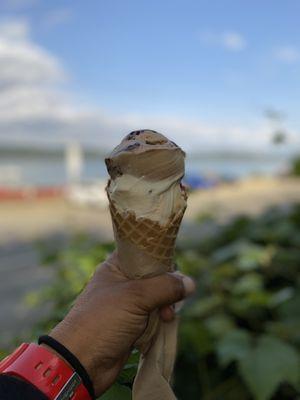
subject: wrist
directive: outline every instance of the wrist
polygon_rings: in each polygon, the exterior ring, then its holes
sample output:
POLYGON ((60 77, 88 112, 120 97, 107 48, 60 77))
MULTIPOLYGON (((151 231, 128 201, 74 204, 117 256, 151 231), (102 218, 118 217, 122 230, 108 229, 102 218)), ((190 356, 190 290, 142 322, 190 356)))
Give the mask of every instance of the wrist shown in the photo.
POLYGON ((89 337, 83 337, 73 328, 61 323, 50 332, 50 336, 55 340, 61 344, 78 359, 86 371, 91 381, 95 391, 96 396, 102 395, 114 382, 120 369, 116 372, 115 362, 101 354, 101 350, 99 353, 99 343, 95 344, 89 337))
POLYGON ((94 398, 89 392, 83 382, 80 375, 63 360, 45 347, 40 346, 34 343, 23 343, 9 356, 0 362, 0 373, 6 375, 21 379, 34 386, 49 399, 61 399, 74 398, 74 400, 85 400, 94 398))
POLYGON ((87 371, 78 358, 66 347, 63 344, 52 337, 47 335, 45 336, 41 336, 38 341, 39 345, 43 347, 53 354, 58 357, 70 368, 79 375, 80 379, 90 395, 91 399, 95 398, 94 386, 87 371))

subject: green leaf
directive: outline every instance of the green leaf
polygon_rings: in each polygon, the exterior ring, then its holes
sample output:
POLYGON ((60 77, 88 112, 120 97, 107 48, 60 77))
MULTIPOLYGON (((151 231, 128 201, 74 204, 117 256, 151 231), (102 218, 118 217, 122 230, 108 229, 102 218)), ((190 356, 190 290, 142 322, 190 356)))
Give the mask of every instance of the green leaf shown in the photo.
POLYGON ((271 296, 269 304, 272 307, 276 307, 282 304, 291 299, 292 299, 294 293, 294 289, 290 287, 286 287, 276 292, 271 296))
POLYGON ((254 292, 260 291, 263 287, 263 281, 262 276, 256 273, 250 273, 248 274, 243 276, 234 284, 233 289, 233 293, 237 295, 254 292))
POLYGON ((120 385, 121 384, 114 384, 104 395, 99 398, 99 400, 131 400, 131 391, 128 387, 120 385))
POLYGON ((233 259, 243 253, 250 248, 252 248, 252 244, 246 241, 242 240, 236 240, 238 241, 229 244, 216 250, 212 256, 213 261, 218 264, 218 263, 222 263, 227 262, 233 259))
POLYGON ((239 272, 234 264, 234 263, 229 262, 231 263, 226 263, 218 265, 218 266, 219 267, 212 271, 213 282, 220 283, 218 282, 222 282, 225 280, 231 281, 229 280, 239 275, 239 272))
POLYGON ((191 249, 189 249, 184 251, 184 255, 179 255, 176 257, 176 261, 179 266, 180 271, 185 274, 190 275, 196 278, 200 275, 202 271, 206 269, 209 261, 204 257, 203 257, 195 251, 191 249))
POLYGON ((9 352, 8 350, 2 350, 0 347, 0 361, 1 361, 6 357, 8 356, 9 352))
POLYGON ((264 335, 257 342, 256 346, 249 352, 247 356, 240 359, 239 364, 239 370, 250 391, 256 400, 269 400, 282 382, 289 383, 292 385, 296 385, 300 375, 299 355, 293 347, 274 337, 270 336, 264 335))
POLYGON ((283 321, 293 320, 297 319, 298 321, 300 318, 300 312, 299 314, 300 306, 300 291, 297 291, 294 295, 294 296, 280 306, 278 311, 280 319, 285 320, 283 321))
POLYGON ((186 312, 186 314, 190 317, 204 317, 207 315, 209 315, 214 312, 222 306, 223 301, 221 297, 217 295, 213 295, 209 297, 202 298, 193 303, 186 312))
POLYGON ((294 343, 300 345, 300 319, 296 320, 296 319, 292 320, 288 320, 283 322, 279 321, 276 321, 266 322, 265 328, 267 332, 284 340, 286 340, 294 343))
POLYGON ((132 384, 132 383, 137 372, 137 370, 139 359, 139 352, 135 349, 131 354, 126 364, 123 368, 123 369, 119 375, 117 381, 121 384, 132 384))
POLYGON ((189 320, 183 322, 179 327, 179 338, 180 352, 185 355, 190 355, 200 357, 213 351, 214 345, 211 335, 207 328, 204 325, 202 321, 197 320, 193 321, 189 320))
POLYGON ((134 364, 137 366, 139 362, 140 354, 138 350, 134 349, 131 353, 127 361, 126 366, 130 365, 130 366, 134 364))
POLYGON ((231 331, 223 337, 223 339, 218 343, 217 347, 217 351, 220 362, 224 366, 228 364, 233 361, 240 360, 247 356, 250 349, 251 339, 250 335, 247 331, 239 329, 231 331))
POLYGON ((207 318, 204 323, 207 328, 212 334, 213 336, 217 337, 221 337, 228 332, 234 329, 234 323, 232 319, 224 313, 220 313, 207 318))
POLYGON ((265 291, 260 291, 262 292, 249 292, 247 295, 247 301, 249 305, 249 307, 258 307, 256 308, 263 307, 268 307, 270 302, 271 295, 269 292, 265 291))
POLYGON ((269 257, 269 249, 261 246, 255 245, 249 245, 249 247, 243 251, 239 257, 238 256, 237 264, 238 268, 243 271, 250 271, 255 269, 259 267, 264 264, 269 257))
POLYGON ((260 292, 250 292, 244 295, 243 297, 239 296, 232 297, 229 302, 229 306, 231 311, 240 317, 245 318, 252 318, 255 314, 257 318, 258 317, 263 318, 264 314, 264 310, 267 309, 270 301, 270 294, 264 290, 260 292))
POLYGON ((121 372, 118 378, 118 381, 122 384, 130 384, 132 383, 137 372, 137 365, 135 364, 129 364, 125 366, 121 372))

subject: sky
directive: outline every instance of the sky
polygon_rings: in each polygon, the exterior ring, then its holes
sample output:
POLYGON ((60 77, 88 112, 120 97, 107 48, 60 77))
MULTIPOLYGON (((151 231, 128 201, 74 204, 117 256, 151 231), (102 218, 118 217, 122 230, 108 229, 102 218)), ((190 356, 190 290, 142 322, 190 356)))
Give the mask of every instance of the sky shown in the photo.
POLYGON ((47 145, 77 140, 89 146, 112 147, 130 130, 149 128, 165 133, 187 150, 216 149, 250 149, 255 150, 270 149, 273 129, 284 128, 288 133, 287 147, 300 146, 300 116, 298 111, 300 90, 300 2, 296 0, 254 0, 250 1, 230 0, 108 0, 0 0, 0 143, 37 143, 47 145), (282 117, 279 121, 269 121, 265 114, 266 109, 279 110, 282 117))

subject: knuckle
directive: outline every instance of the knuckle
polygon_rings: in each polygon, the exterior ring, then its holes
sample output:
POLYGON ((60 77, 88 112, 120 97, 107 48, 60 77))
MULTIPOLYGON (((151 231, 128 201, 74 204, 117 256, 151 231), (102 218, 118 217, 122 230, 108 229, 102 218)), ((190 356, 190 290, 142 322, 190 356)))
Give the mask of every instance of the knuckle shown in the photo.
POLYGON ((126 283, 126 291, 128 294, 128 295, 137 300, 142 298, 143 297, 143 293, 144 291, 140 281, 138 280, 131 280, 126 283))
POLYGON ((130 281, 127 286, 128 300, 131 305, 135 310, 137 313, 139 309, 141 313, 148 312, 150 307, 149 302, 149 295, 147 285, 144 284, 143 280, 137 280, 133 281, 130 281))

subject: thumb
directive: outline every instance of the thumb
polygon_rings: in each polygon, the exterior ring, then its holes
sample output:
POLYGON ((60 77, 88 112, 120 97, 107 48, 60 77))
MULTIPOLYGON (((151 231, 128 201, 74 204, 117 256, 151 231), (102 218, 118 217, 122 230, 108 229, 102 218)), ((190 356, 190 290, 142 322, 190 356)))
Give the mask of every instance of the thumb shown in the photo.
POLYGON ((195 290, 195 284, 192 278, 177 272, 172 273, 166 273, 152 278, 148 278, 139 280, 140 289, 142 293, 142 306, 149 312, 157 308, 172 304, 177 302, 192 294, 195 290))

